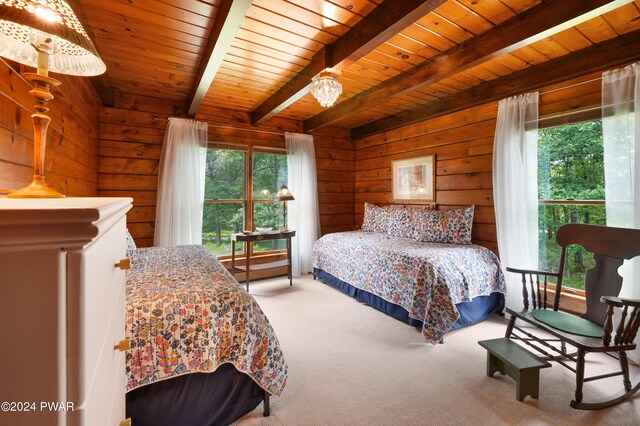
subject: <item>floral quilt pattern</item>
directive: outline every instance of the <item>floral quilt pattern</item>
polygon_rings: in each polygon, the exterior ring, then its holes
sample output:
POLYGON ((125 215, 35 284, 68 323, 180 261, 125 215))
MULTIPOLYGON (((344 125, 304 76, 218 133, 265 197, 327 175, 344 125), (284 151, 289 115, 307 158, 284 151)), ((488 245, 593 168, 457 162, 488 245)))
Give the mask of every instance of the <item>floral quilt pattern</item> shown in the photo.
POLYGON ((483 247, 475 245, 463 245, 420 242, 413 239, 394 237, 384 233, 353 231, 325 235, 315 243, 313 253, 313 266, 320 269, 353 286, 378 296, 407 310, 411 318, 423 321, 422 335, 430 342, 437 343, 460 317, 455 304, 470 301, 477 296, 488 295, 494 292, 506 292, 504 276, 494 253, 483 247))
POLYGON ((130 349, 126 354, 127 391, 155 382, 194 372, 211 372, 224 363, 232 363, 238 371, 245 373, 271 394, 280 396, 287 383, 288 368, 277 338, 268 320, 255 300, 235 280, 209 250, 201 246, 179 246, 164 248, 143 248, 136 250, 127 278, 126 293, 126 334, 130 341, 130 349))

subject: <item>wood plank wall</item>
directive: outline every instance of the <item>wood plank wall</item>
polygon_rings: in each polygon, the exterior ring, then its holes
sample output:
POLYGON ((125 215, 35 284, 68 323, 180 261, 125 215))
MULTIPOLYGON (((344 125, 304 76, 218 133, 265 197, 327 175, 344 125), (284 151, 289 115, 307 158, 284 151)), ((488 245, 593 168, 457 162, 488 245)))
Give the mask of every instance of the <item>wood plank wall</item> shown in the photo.
MULTIPOLYGON (((364 138, 355 141, 355 220, 358 228, 362 222, 365 202, 381 205, 393 204, 391 189, 391 162, 398 159, 415 157, 428 154, 436 154, 436 200, 439 209, 449 209, 465 207, 472 204, 476 204, 472 240, 497 252, 497 240, 493 198, 492 169, 493 142, 497 115, 497 102, 479 106, 364 138)), ((541 89, 540 93, 549 92, 540 97, 540 117, 582 109, 600 104, 600 80, 563 88, 600 77, 600 72, 541 89)), ((573 116, 569 115, 554 120, 555 125, 568 120, 573 116)), ((599 116, 599 112, 595 110, 595 117, 599 116)))
POLYGON ((326 127, 314 131, 314 141, 316 149, 316 163, 318 180, 317 184, 318 190, 321 230, 321 234, 351 230, 355 229, 355 152, 353 142, 349 139, 349 130, 333 127, 326 127))
MULTIPOLYGON (((132 209, 128 215, 129 228, 138 245, 142 247, 153 245, 159 161, 167 118, 171 116, 184 116, 186 105, 173 101, 116 92, 114 108, 101 108, 99 115, 99 195, 104 196, 131 196, 134 200, 132 209)), ((346 129, 326 128, 314 135, 316 149, 321 226, 323 233, 354 228, 354 151, 346 129)), ((194 118, 210 123, 208 134, 210 141, 246 144, 281 148, 285 147, 283 131, 301 132, 302 122, 285 119, 274 118, 258 129, 251 127, 249 114, 244 112, 204 106, 194 118)))
POLYGON ((145 247, 153 245, 159 163, 167 117, 185 115, 186 104, 182 102, 125 93, 116 91, 114 98, 114 107, 101 107, 99 113, 99 137, 98 160, 99 183, 98 188, 100 196, 133 197, 133 207, 127 215, 128 227, 138 246, 145 247))
MULTIPOLYGON (((52 76, 60 80, 63 86, 51 90, 56 98, 49 102, 51 122, 48 131, 45 163, 46 181, 52 187, 69 196, 96 196, 98 180, 97 171, 97 120, 99 100, 91 84, 87 78, 53 74, 52 76)), ((32 96, 28 92, 32 87, 16 70, 20 71, 20 66, 0 60, 0 190, 20 188, 29 184, 33 175, 33 123, 31 118, 34 102, 32 96)), ((26 71, 33 71, 22 67, 26 71)))

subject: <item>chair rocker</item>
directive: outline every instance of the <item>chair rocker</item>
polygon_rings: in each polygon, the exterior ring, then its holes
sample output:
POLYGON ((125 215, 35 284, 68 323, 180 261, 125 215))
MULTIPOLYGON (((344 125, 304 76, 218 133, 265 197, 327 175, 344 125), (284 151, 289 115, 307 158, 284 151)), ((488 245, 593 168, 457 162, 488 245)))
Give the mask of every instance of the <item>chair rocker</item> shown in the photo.
POLYGON ((570 404, 572 408, 588 410, 600 409, 614 405, 628 398, 640 389, 640 374, 632 382, 629 377, 627 352, 636 349, 635 339, 640 323, 640 300, 631 300, 618 297, 622 284, 622 277, 616 272, 625 260, 640 255, 640 230, 581 224, 566 224, 558 230, 556 239, 562 251, 558 273, 507 268, 507 271, 522 274, 524 310, 518 313, 507 307, 506 312, 511 315, 505 337, 522 342, 538 351, 545 360, 556 361, 576 374, 575 398, 570 404), (594 255, 595 266, 586 273, 585 281, 586 313, 580 317, 560 311, 560 293, 568 246, 578 244, 594 255), (622 375, 623 388, 619 393, 598 401, 583 402, 583 383, 601 379, 622 375), (604 353, 619 360, 620 370, 611 373, 585 377, 585 356, 592 352, 604 353), (516 325, 517 319, 543 330, 553 337, 541 337, 516 325), (548 307, 547 298, 548 277, 556 277, 556 288, 552 307, 548 307), (614 311, 620 311, 619 320, 614 332, 614 311), (571 353, 567 351, 567 344, 572 347, 571 353))

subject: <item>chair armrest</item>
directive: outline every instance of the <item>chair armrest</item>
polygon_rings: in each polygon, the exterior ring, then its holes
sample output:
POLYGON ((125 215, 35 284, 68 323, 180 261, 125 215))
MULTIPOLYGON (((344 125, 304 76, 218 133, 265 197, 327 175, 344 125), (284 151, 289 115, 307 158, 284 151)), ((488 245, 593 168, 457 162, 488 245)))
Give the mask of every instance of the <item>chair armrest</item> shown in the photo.
POLYGON ((640 300, 636 299, 627 299, 618 297, 608 296, 601 297, 601 302, 611 306, 617 307, 630 306, 636 308, 640 308, 640 300))
POLYGON ((527 274, 544 275, 558 277, 559 274, 557 273, 546 271, 530 270, 520 269, 509 267, 505 269, 509 272, 511 272, 523 274, 527 274))

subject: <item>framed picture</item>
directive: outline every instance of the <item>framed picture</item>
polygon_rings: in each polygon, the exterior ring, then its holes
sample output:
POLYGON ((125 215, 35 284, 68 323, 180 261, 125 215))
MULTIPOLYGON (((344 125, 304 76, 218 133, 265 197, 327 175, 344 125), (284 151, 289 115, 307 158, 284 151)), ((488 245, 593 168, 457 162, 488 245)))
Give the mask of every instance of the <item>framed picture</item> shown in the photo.
POLYGON ((392 161, 392 174, 393 200, 429 201, 435 201, 435 154, 415 158, 392 161))

